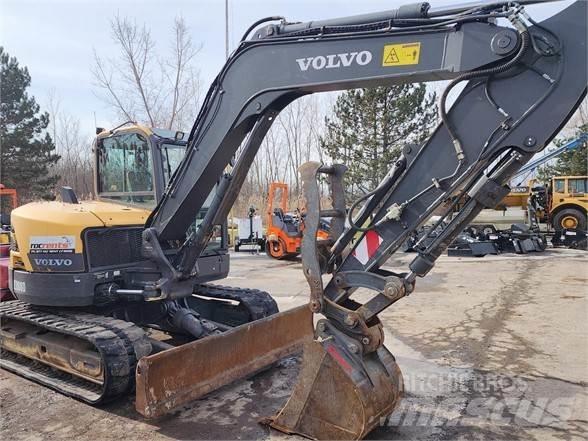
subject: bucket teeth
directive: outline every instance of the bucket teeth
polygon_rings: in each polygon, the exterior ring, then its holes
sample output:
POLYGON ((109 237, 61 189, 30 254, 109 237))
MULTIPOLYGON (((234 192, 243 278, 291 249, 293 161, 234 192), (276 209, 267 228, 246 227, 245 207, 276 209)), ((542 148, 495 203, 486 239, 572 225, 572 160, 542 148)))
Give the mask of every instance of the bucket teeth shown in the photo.
POLYGON ((393 412, 399 403, 403 390, 403 382, 401 372, 391 353, 383 346, 376 351, 359 357, 349 353, 330 339, 320 342, 315 340, 305 345, 301 371, 293 392, 285 406, 277 415, 268 421, 271 427, 286 433, 297 434, 313 439, 361 439, 380 424, 381 420, 393 412))

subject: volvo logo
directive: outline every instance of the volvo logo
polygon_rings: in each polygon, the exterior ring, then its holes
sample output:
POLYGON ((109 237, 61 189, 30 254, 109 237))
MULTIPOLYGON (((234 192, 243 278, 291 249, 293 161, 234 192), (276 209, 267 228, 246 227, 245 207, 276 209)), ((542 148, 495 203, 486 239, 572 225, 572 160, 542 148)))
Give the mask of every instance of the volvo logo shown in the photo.
POLYGON ((361 66, 364 66, 370 63, 372 59, 372 53, 366 50, 359 52, 355 52, 334 54, 323 56, 310 57, 295 59, 301 71, 306 71, 310 68, 317 70, 345 67, 349 67, 354 63, 361 66))
POLYGON ((59 259, 39 258, 35 258, 34 260, 37 265, 46 266, 71 266, 73 262, 72 261, 71 259, 59 259))

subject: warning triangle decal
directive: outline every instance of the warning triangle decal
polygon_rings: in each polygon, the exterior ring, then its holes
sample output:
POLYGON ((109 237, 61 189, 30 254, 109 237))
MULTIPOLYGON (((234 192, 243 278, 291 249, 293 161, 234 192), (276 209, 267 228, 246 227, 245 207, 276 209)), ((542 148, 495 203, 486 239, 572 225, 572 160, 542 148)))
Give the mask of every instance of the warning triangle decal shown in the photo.
POLYGON ((389 52, 387 56, 384 61, 385 64, 391 64, 398 63, 399 61, 399 59, 394 48, 392 48, 389 52))

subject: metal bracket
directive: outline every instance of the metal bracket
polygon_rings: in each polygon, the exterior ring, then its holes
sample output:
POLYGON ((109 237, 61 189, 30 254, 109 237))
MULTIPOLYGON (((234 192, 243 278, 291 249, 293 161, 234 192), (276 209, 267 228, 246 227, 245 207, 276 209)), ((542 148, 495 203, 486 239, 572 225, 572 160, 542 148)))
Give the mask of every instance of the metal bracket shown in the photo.
POLYGON ((190 296, 192 294, 194 282, 190 279, 184 280, 180 280, 181 273, 176 270, 165 255, 158 240, 156 230, 152 228, 147 228, 143 231, 142 254, 156 263, 161 274, 161 278, 156 282, 154 286, 147 286, 145 290, 147 292, 152 291, 160 294, 157 296, 150 297, 145 300, 160 300, 170 298, 172 299, 190 296))
POLYGON ((355 311, 355 312, 365 323, 374 318, 377 314, 405 296, 407 292, 403 278, 395 276, 384 276, 369 272, 361 271, 347 271, 336 274, 334 282, 338 288, 345 290, 355 288, 366 288, 378 292, 378 294, 355 311))
POLYGON ((505 196, 509 193, 510 189, 508 186, 502 186, 486 176, 484 174, 481 179, 476 183, 468 193, 469 196, 476 200, 486 208, 495 208, 505 196))
POLYGON ((301 246, 301 251, 303 270, 310 288, 310 307, 313 312, 318 313, 323 309, 323 291, 322 274, 329 272, 328 264, 330 256, 329 247, 333 245, 344 229, 345 205, 343 181, 343 175, 347 168, 342 165, 325 166, 317 162, 307 162, 299 168, 302 181, 302 187, 306 211, 305 228, 301 246), (320 197, 320 191, 317 179, 319 173, 326 174, 329 187, 329 192, 333 208, 328 210, 321 210, 320 197), (328 241, 318 242, 317 238, 321 217, 332 217, 328 241))

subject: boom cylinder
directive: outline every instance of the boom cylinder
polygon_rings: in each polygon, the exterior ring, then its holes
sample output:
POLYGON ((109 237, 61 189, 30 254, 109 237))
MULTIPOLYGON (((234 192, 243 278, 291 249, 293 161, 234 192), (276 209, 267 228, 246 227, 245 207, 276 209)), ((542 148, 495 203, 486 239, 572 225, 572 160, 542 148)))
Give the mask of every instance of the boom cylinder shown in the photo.
POLYGON ((306 29, 337 26, 348 26, 365 24, 397 19, 420 19, 427 18, 430 5, 428 2, 420 2, 412 4, 404 5, 396 9, 379 12, 337 18, 333 19, 312 21, 300 23, 288 23, 277 26, 278 35, 282 35, 301 31, 306 29))

